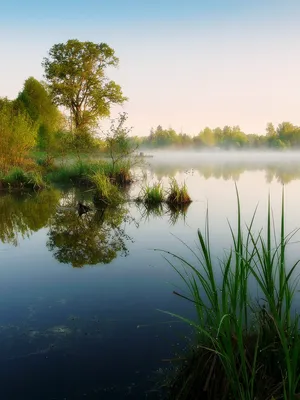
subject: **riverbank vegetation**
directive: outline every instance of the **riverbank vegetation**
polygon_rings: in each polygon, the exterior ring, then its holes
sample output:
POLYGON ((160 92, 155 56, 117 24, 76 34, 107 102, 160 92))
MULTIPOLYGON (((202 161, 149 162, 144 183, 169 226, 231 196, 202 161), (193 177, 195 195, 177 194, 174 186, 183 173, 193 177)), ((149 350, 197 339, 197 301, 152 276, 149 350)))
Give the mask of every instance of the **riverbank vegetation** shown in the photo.
POLYGON ((129 138, 130 130, 125 125, 128 116, 123 112, 117 119, 111 121, 111 125, 107 132, 101 133, 99 126, 100 120, 110 116, 111 107, 116 104, 123 104, 127 99, 123 94, 120 86, 106 77, 106 68, 118 67, 118 60, 113 49, 104 43, 81 42, 77 40, 70 40, 65 43, 56 44, 49 51, 48 57, 43 60, 46 82, 40 82, 31 76, 26 80, 22 89, 14 100, 0 97, 0 188, 39 189, 50 183, 70 183, 74 184, 93 183, 95 179, 90 179, 93 174, 103 173, 112 184, 121 185, 132 182, 131 168, 134 161, 132 156, 136 148, 134 144, 129 138), (100 158, 102 162, 94 162, 95 158, 100 158), (61 110, 67 110, 67 114, 61 110))
POLYGON ((232 238, 232 247, 225 252, 221 261, 213 257, 211 250, 208 214, 204 231, 198 230, 199 254, 194 253, 196 263, 194 264, 177 255, 166 252, 170 263, 181 278, 187 292, 173 292, 183 300, 187 300, 195 307, 196 316, 193 321, 182 316, 176 316, 193 327, 195 331, 195 342, 190 352, 181 358, 181 362, 175 366, 173 375, 169 376, 166 383, 169 398, 181 400, 201 398, 219 400, 235 399, 254 400, 273 400, 277 399, 294 400, 300 398, 300 349, 299 316, 295 309, 295 297, 298 290, 299 275, 296 270, 298 263, 287 265, 287 247, 295 232, 285 234, 284 196, 282 196, 282 206, 279 237, 275 236, 270 201, 268 205, 266 229, 257 232, 254 228, 255 212, 245 230, 241 221, 241 210, 238 196, 238 220, 236 228, 229 224, 229 233, 232 238), (250 295, 250 286, 253 294, 257 290, 257 298, 250 295))

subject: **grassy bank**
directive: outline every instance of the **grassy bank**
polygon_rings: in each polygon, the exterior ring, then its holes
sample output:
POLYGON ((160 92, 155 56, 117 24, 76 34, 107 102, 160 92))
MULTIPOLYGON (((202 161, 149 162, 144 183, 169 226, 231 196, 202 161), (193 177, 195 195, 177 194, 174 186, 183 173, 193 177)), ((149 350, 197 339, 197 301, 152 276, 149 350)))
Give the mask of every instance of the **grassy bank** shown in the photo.
POLYGON ((39 190, 45 188, 47 185, 40 171, 25 171, 20 168, 14 168, 6 174, 0 174, 0 189, 17 190, 39 190))
POLYGON ((270 200, 268 205, 266 229, 255 233, 253 226, 255 214, 245 230, 242 226, 240 204, 238 196, 238 223, 236 228, 229 226, 229 233, 232 238, 231 250, 225 252, 223 260, 218 262, 214 260, 211 251, 208 215, 204 231, 198 231, 199 254, 194 253, 196 263, 192 264, 177 255, 167 252, 171 265, 181 277, 187 291, 174 294, 190 302, 196 311, 196 320, 189 320, 181 316, 176 316, 194 327, 196 340, 189 354, 184 355, 179 365, 175 365, 174 374, 168 377, 166 386, 169 398, 173 400, 206 399, 273 400, 278 399, 291 400, 300 399, 300 350, 299 317, 294 311, 294 299, 298 286, 299 276, 295 277, 297 264, 286 266, 286 247, 294 234, 285 235, 284 195, 282 201, 280 237, 275 236, 273 229, 270 200), (257 286, 259 295, 255 299, 250 292, 250 283, 257 286))
POLYGON ((71 163, 66 163, 58 165, 50 164, 44 161, 37 164, 28 171, 21 168, 14 168, 7 172, 0 175, 0 186, 4 189, 8 188, 21 189, 25 188, 34 190, 43 188, 48 184, 54 183, 59 184, 86 185, 93 185, 94 181, 90 178, 96 174, 101 174, 106 176, 113 184, 120 185, 128 184, 132 182, 132 176, 130 170, 130 162, 123 162, 113 166, 111 162, 99 161, 98 162, 86 160, 87 161, 78 161, 71 163))

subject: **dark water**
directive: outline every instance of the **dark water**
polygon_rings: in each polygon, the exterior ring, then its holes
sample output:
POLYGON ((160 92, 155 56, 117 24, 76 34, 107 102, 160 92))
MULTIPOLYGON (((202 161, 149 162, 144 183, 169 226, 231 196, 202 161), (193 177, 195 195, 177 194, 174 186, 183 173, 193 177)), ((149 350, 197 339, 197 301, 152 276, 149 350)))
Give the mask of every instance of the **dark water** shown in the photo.
MULTIPOLYGON (((300 164, 296 159, 276 163, 272 159, 258 165, 254 160, 229 162, 188 156, 175 162, 171 155, 167 163, 165 155, 158 154, 148 167, 148 180, 162 179, 165 184, 171 174, 179 180, 185 180, 194 201, 183 213, 173 213, 167 208, 150 213, 142 207, 130 202, 113 210, 94 210, 79 217, 76 206, 79 200, 91 205, 92 193, 69 188, 45 191, 38 194, 15 194, 1 193, 0 198, 0 380, 1 400, 42 399, 159 399, 161 394, 155 389, 162 377, 164 369, 169 367, 168 360, 182 351, 190 336, 190 328, 159 310, 164 310, 193 317, 191 305, 171 293, 182 285, 178 277, 159 252, 153 250, 158 248, 172 251, 192 259, 189 251, 180 240, 197 250, 196 234, 198 228, 203 228, 207 204, 209 208, 213 252, 220 256, 230 243, 227 218, 234 224, 236 220, 236 204, 234 180, 237 180, 242 204, 242 218, 249 221, 256 204, 260 203, 255 227, 259 228, 266 223, 267 193, 271 192, 275 223, 279 219, 282 183, 285 183, 287 231, 300 226, 300 182, 297 176, 300 164)), ((289 260, 300 258, 299 243, 290 246, 289 260)), ((138 185, 131 188, 130 198, 140 191, 138 185)))

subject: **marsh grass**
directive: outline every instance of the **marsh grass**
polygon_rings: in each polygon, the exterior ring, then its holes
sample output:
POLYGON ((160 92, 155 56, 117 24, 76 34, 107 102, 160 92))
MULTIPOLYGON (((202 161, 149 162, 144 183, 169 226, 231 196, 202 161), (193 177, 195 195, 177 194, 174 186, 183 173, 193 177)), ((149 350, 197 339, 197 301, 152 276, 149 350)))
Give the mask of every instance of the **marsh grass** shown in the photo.
POLYGON ((60 183, 68 183, 87 184, 89 183, 88 178, 90 175, 94 174, 103 170, 103 164, 100 162, 86 162, 80 161, 67 165, 63 165, 56 167, 50 172, 46 176, 47 180, 51 182, 60 183))
POLYGON ((39 190, 46 187, 46 184, 43 178, 41 173, 38 171, 25 171, 20 168, 14 168, 6 174, 0 175, 0 184, 4 189, 31 190, 39 190))
POLYGON ((166 382, 169 398, 182 400, 202 398, 207 399, 272 400, 276 399, 293 400, 300 398, 300 351, 299 316, 293 310, 294 295, 298 287, 299 276, 295 277, 297 263, 286 268, 286 247, 296 231, 285 235, 284 193, 282 193, 282 204, 280 226, 280 237, 276 238, 269 197, 267 216, 267 228, 255 234, 253 226, 256 210, 249 224, 243 229, 241 218, 240 202, 237 190, 238 220, 236 230, 229 223, 229 233, 232 239, 231 249, 224 254, 224 258, 215 264, 211 252, 208 212, 206 218, 204 231, 198 231, 199 255, 191 249, 196 259, 195 265, 173 253, 165 252, 167 260, 179 275, 186 287, 187 293, 173 292, 178 296, 189 301, 196 309, 196 319, 192 320, 170 313, 193 327, 196 334, 196 341, 191 353, 186 355, 182 363, 175 368, 175 374, 166 382), (259 292, 258 300, 250 295, 249 282, 257 284, 259 292))
POLYGON ((112 163, 103 161, 93 162, 88 160, 84 161, 81 160, 74 163, 62 165, 55 167, 46 175, 48 181, 58 183, 68 183, 86 185, 90 185, 89 177, 93 175, 99 173, 109 178, 111 182, 120 185, 126 185, 132 183, 132 178, 130 170, 130 164, 126 162, 120 163, 113 167, 112 163))
POLYGON ((122 160, 115 164, 113 164, 110 162, 103 163, 103 167, 102 172, 111 179, 112 182, 122 186, 124 185, 128 185, 132 183, 133 179, 131 172, 131 164, 130 160, 122 160))
POLYGON ((112 184, 109 178, 101 172, 98 172, 88 177, 91 182, 92 182, 96 189, 96 192, 94 198, 94 203, 97 205, 108 205, 112 206, 120 204, 124 201, 124 197, 121 191, 116 185, 112 184))
POLYGON ((147 205, 148 207, 151 206, 155 206, 163 203, 165 199, 164 198, 164 192, 161 182, 156 182, 158 183, 155 183, 151 186, 147 184, 142 188, 141 194, 138 199, 138 201, 140 201, 147 205))
POLYGON ((167 194, 167 198, 166 200, 168 204, 175 205, 190 204, 192 201, 188 192, 187 187, 185 183, 180 186, 174 177, 170 181, 169 188, 167 194))

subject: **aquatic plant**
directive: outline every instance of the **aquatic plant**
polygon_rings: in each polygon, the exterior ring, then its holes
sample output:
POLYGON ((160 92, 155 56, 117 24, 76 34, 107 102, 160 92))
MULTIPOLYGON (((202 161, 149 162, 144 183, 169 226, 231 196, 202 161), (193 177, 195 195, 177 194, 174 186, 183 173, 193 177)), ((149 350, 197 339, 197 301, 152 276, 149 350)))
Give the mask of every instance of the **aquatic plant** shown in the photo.
POLYGON ((280 238, 276 237, 271 221, 271 210, 270 197, 268 204, 266 233, 262 230, 255 234, 253 226, 256 209, 246 230, 242 227, 240 201, 237 191, 238 219, 236 230, 229 224, 229 229, 232 239, 232 247, 225 253, 222 261, 216 261, 211 254, 208 212, 206 218, 204 233, 198 230, 199 249, 200 255, 191 250, 196 258, 196 265, 179 256, 165 251, 170 264, 177 272, 188 290, 188 294, 173 292, 178 296, 191 302, 195 308, 197 318, 193 320, 167 312, 191 325, 196 332, 196 341, 190 352, 183 357, 181 365, 176 367, 174 375, 169 376, 166 384, 170 400, 178 399, 183 400, 200 398, 211 399, 271 400, 280 399, 290 400, 300 398, 300 350, 299 315, 294 312, 294 296, 298 286, 299 276, 295 277, 295 270, 298 262, 288 267, 286 263, 286 247, 295 232, 285 235, 284 193, 282 195, 282 205, 280 227, 280 238), (259 300, 252 298, 249 287, 250 283, 257 286, 259 300))
POLYGON ((112 162, 107 162, 102 164, 102 171, 106 176, 110 178, 112 182, 117 184, 120 185, 127 185, 131 183, 132 183, 131 165, 131 161, 129 160, 121 160, 118 162, 114 166, 112 162))
POLYGON ((185 204, 189 204, 192 201, 189 195, 186 184, 185 183, 180 186, 174 177, 170 180, 170 184, 167 196, 167 203, 175 205, 185 204))
POLYGON ((94 200, 96 204, 111 205, 117 205, 123 202, 124 198, 122 193, 116 185, 112 184, 109 178, 101 172, 98 172, 89 176, 89 180, 93 183, 96 189, 94 200))
POLYGON ((155 183, 151 186, 147 184, 142 188, 141 194, 137 200, 138 201, 143 202, 147 205, 156 205, 161 203, 164 202, 164 193, 162 185, 160 182, 156 182, 158 183, 155 183))

